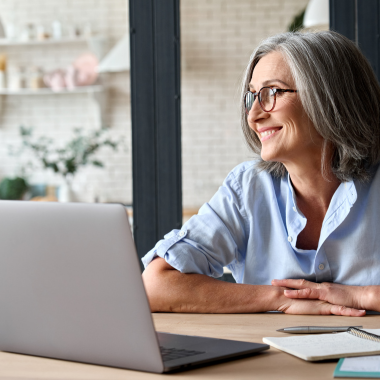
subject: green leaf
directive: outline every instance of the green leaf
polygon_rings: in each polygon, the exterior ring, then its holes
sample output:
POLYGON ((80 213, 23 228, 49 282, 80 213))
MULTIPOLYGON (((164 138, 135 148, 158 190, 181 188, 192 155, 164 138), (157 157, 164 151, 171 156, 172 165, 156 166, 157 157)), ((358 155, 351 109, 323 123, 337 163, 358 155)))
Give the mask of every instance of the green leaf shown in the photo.
POLYGON ((291 23, 289 24, 288 29, 289 32, 295 32, 303 28, 303 24, 304 16, 306 9, 306 8, 303 10, 295 16, 294 17, 291 23))
POLYGON ((104 167, 104 164, 101 162, 97 160, 93 160, 92 163, 94 166, 100 167, 104 167))

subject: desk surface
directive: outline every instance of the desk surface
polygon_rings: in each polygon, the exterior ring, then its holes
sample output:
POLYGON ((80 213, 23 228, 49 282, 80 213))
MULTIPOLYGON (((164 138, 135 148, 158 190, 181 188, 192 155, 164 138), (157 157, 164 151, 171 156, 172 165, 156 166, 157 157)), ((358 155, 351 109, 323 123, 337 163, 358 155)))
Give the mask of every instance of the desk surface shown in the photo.
MULTIPOLYGON (((167 375, 159 375, 92 365, 0 352, 0 379, 84 379, 96 380, 101 379, 149 379, 168 378, 173 379, 186 378, 209 379, 277 379, 332 379, 337 360, 322 362, 307 362, 273 348, 266 352, 250 357, 188 371, 167 375)), ((268 314, 226 315, 166 314, 153 314, 155 325, 158 331, 255 342, 262 342, 263 336, 287 336, 274 330, 288 326, 309 325, 323 325, 327 326, 346 325, 361 325, 365 328, 380 328, 380 315, 371 315, 361 318, 355 318, 335 316, 300 316, 266 313, 268 314)))

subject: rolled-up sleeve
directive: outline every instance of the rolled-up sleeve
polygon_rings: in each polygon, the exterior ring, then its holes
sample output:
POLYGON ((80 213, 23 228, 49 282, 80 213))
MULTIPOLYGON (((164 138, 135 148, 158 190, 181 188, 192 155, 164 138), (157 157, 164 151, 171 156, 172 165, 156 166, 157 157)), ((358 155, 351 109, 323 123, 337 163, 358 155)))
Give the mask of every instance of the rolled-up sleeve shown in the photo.
POLYGON ((241 199, 242 195, 240 184, 231 172, 210 202, 203 205, 197 214, 184 224, 181 230, 173 230, 157 243, 155 247, 141 259, 145 267, 157 256, 165 259, 168 264, 183 273, 193 273, 204 274, 214 277, 219 277, 223 275, 223 267, 233 265, 240 261, 241 257, 245 256, 247 240, 247 231, 245 217, 241 199))

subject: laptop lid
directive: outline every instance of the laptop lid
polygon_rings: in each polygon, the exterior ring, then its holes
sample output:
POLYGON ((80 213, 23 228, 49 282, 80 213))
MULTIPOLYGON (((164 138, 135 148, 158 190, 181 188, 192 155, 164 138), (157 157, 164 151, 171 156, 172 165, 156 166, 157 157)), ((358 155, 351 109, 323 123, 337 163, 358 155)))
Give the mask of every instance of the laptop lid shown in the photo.
POLYGON ((26 202, 0 201, 0 350, 153 372, 163 372, 163 364, 141 276, 140 269, 125 209, 122 205, 26 202))

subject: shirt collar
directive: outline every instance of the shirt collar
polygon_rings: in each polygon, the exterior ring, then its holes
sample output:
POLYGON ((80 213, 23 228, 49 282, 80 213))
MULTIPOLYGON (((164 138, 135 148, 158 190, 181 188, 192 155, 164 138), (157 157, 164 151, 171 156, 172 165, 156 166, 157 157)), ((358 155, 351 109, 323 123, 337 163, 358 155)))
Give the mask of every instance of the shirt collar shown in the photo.
POLYGON ((287 173, 288 181, 288 185, 290 192, 293 203, 293 206, 296 207, 297 207, 295 191, 293 187, 289 173, 287 173))
MULTIPOLYGON (((350 206, 351 206, 356 202, 357 198, 357 190, 353 179, 349 180, 349 181, 341 183, 337 190, 336 189, 336 193, 338 192, 343 193, 349 202, 350 206)), ((289 173, 287 173, 288 179, 288 186, 291 193, 293 204, 293 206, 297 208, 297 205, 295 191, 293 187, 289 173)))
POLYGON ((351 179, 350 181, 342 183, 341 185, 343 185, 345 190, 345 193, 350 204, 351 207, 356 201, 357 199, 357 190, 354 181, 351 179))

